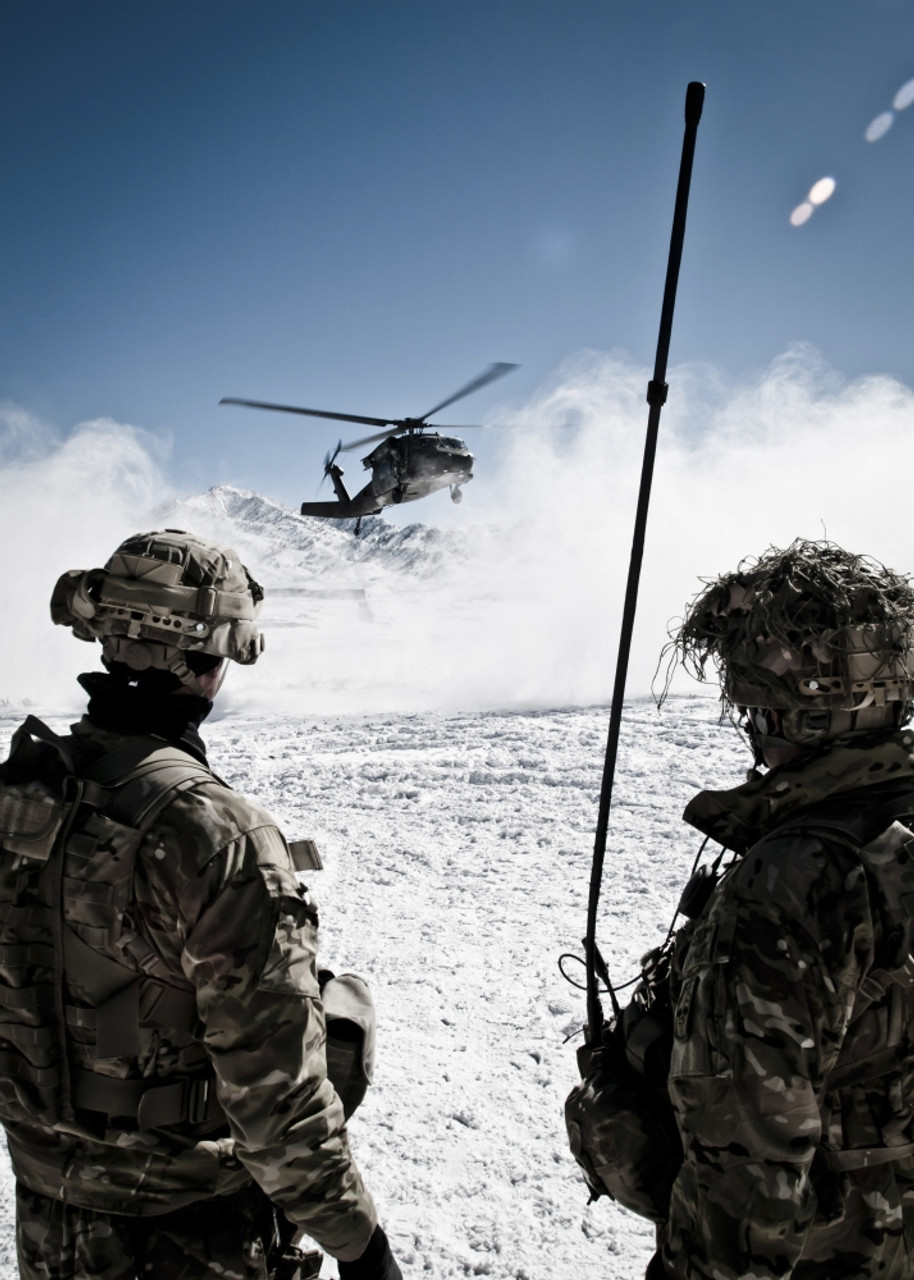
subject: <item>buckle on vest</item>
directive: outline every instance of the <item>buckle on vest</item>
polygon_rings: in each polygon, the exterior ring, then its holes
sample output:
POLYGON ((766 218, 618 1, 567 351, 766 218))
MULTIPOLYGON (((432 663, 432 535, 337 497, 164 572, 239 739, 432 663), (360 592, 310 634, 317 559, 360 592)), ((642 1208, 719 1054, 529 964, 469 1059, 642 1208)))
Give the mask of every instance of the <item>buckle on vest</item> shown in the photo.
POLYGON ((206 1119, 210 1097, 210 1079, 205 1078, 164 1080, 143 1091, 136 1110, 137 1127, 142 1131, 184 1124, 198 1125, 206 1119))
POLYGON ((208 1077, 189 1080, 187 1084, 186 1105, 186 1113, 188 1122, 193 1125, 201 1124, 206 1118, 211 1084, 215 1083, 208 1077))

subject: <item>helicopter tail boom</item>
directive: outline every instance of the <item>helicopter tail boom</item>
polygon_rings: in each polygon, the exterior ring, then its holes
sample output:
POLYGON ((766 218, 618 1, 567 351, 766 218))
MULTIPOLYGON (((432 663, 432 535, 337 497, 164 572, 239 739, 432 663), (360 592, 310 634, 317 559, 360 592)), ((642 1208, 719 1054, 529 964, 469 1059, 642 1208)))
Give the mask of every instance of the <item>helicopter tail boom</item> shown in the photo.
POLYGON ((341 519, 353 517, 356 513, 351 510, 351 502, 328 501, 324 502, 301 503, 300 514, 308 516, 328 517, 341 519))
POLYGON ((330 476, 336 495, 336 501, 302 503, 300 510, 302 515, 337 519, 360 518, 364 516, 378 513, 381 508, 369 484, 351 499, 342 480, 342 469, 329 460, 326 465, 326 474, 330 476))

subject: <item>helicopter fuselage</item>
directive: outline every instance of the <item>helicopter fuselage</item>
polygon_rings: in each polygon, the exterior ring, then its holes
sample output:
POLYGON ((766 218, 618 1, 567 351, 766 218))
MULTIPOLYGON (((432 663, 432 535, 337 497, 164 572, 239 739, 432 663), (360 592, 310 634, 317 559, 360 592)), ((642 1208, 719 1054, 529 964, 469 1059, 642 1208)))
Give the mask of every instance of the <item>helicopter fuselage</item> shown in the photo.
POLYGON ((363 466, 372 471, 371 490, 381 506, 416 500, 440 489, 462 485, 472 479, 473 456, 462 440, 433 433, 411 433, 387 438, 362 460, 363 466))
POLYGON ((343 469, 334 463, 327 467, 337 498, 335 502, 302 503, 302 515, 341 519, 377 514, 385 507, 419 499, 448 486, 455 501, 459 501, 460 487, 471 480, 474 458, 463 441, 455 437, 444 437, 437 433, 411 432, 387 437, 362 460, 363 466, 372 472, 371 481, 351 498, 342 481, 343 469))

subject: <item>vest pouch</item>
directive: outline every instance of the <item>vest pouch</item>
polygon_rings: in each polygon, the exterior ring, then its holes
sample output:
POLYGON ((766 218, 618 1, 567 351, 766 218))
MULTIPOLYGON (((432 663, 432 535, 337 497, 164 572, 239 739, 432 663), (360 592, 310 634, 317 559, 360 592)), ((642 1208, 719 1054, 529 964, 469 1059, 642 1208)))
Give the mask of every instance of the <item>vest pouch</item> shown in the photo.
POLYGON ((656 1223, 667 1220, 673 1183, 681 1166, 683 1154, 672 1106, 664 1089, 653 1086, 629 1065, 623 1047, 611 1037, 593 1057, 586 1077, 572 1089, 565 1103, 565 1118, 571 1152, 582 1169, 593 1198, 606 1194, 633 1212, 656 1223))
POLYGON ((75 782, 71 756, 64 742, 37 718, 30 716, 12 735, 9 758, 0 765, 0 844, 6 851, 27 857, 41 863, 49 859, 56 838, 74 802, 80 794, 75 782))
POLYGON ((634 1072, 659 1086, 665 1086, 669 1073, 673 1043, 672 1020, 667 1009, 661 1011, 659 1007, 647 1009, 634 1001, 622 1011, 621 1028, 627 1062, 634 1072))
POLYGON ((321 970, 318 974, 327 1032, 326 1049, 327 1075, 343 1105, 345 1119, 349 1119, 363 1099, 373 1076, 376 1033, 376 1016, 372 996, 364 980, 351 972, 336 977, 330 970, 321 970))
POLYGON ((66 808, 62 796, 56 794, 44 784, 36 780, 4 785, 0 791, 0 842, 6 851, 27 857, 37 862, 45 862, 49 857, 65 817, 66 808))

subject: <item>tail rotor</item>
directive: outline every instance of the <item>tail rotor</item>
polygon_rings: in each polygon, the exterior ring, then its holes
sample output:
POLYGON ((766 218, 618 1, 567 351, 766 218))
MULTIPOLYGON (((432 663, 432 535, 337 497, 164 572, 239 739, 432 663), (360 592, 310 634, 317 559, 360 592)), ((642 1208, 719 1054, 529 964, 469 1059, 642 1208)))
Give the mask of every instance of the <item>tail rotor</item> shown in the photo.
POLYGON ((324 460, 324 473, 319 488, 322 488, 327 479, 331 474, 337 457, 342 448, 342 441, 340 439, 332 453, 328 450, 324 460))

